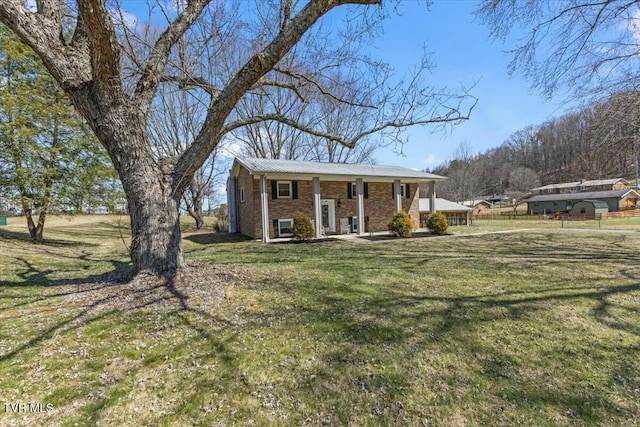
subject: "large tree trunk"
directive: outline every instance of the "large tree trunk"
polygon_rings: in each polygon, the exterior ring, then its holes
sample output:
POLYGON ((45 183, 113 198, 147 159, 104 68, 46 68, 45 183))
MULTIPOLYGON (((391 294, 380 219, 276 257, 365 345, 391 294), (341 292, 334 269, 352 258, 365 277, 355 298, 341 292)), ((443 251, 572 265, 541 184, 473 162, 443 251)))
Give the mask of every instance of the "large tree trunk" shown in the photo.
POLYGON ((96 133, 109 152, 119 174, 127 198, 131 225, 131 236, 130 255, 133 262, 133 274, 145 273, 172 277, 185 265, 181 248, 181 234, 179 218, 179 203, 184 189, 178 185, 172 159, 155 160, 147 139, 147 133, 144 119, 135 108, 123 107, 114 108, 103 120, 113 126, 96 126, 96 133))
POLYGON ((181 247, 181 234, 178 209, 179 205, 179 197, 172 196, 171 185, 162 185, 156 180, 151 179, 146 183, 141 183, 127 189, 132 238, 130 253, 133 264, 134 274, 147 273, 171 277, 180 269, 184 267, 184 262, 181 247))

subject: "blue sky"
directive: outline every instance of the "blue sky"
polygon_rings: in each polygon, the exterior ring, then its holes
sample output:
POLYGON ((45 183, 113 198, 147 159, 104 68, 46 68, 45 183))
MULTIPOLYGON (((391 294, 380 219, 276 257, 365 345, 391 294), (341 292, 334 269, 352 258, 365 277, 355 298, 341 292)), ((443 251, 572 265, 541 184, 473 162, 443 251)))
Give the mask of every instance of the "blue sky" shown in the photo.
POLYGON ((501 144, 513 133, 529 125, 536 125, 567 112, 568 106, 561 100, 548 100, 529 89, 529 84, 520 74, 508 75, 507 68, 510 58, 505 52, 517 41, 517 36, 505 44, 490 39, 488 28, 476 21, 473 12, 479 2, 472 0, 434 0, 428 10, 423 2, 406 1, 401 4, 402 15, 393 17, 386 22, 384 36, 378 44, 380 56, 388 60, 400 72, 409 69, 420 57, 425 43, 436 66, 432 73, 432 84, 436 87, 447 86, 453 88, 463 85, 467 87, 478 81, 471 94, 478 98, 478 102, 469 120, 444 132, 432 133, 430 127, 414 127, 408 131, 409 141, 403 148, 403 155, 399 155, 392 147, 378 151, 376 157, 378 164, 392 164, 417 169, 432 168, 449 159, 462 142, 466 142, 474 153, 483 151, 501 144))
MULTIPOLYGON (((510 58, 505 51, 513 47, 517 34, 506 44, 490 39, 488 28, 476 21, 473 12, 478 6, 479 0, 434 0, 428 9, 424 0, 403 0, 398 8, 400 14, 394 14, 384 23, 384 34, 375 44, 375 56, 388 61, 396 70, 398 74, 408 73, 420 60, 425 45, 435 65, 430 77, 430 84, 435 88, 447 87, 452 88, 475 86, 469 93, 479 99, 469 121, 449 128, 445 131, 433 132, 433 127, 414 127, 407 130, 408 143, 403 146, 401 154, 396 146, 377 150, 375 157, 378 164, 390 164, 416 169, 433 168, 449 159, 464 141, 475 154, 499 146, 513 133, 529 125, 536 125, 567 112, 569 107, 560 99, 548 100, 529 89, 529 84, 520 74, 508 75, 507 68, 510 58)), ((145 3, 137 1, 123 3, 126 10, 140 16, 146 16, 145 3)), ((341 13, 336 9, 323 19, 337 20, 331 24, 336 31, 340 26, 341 13)))

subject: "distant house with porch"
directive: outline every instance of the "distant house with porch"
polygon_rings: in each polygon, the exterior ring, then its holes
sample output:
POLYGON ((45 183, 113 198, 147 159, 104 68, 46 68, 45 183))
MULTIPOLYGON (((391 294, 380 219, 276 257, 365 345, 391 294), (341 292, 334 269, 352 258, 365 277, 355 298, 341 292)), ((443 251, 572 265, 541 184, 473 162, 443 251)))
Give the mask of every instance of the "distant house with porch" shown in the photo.
POLYGON ((484 199, 479 199, 475 200, 470 200, 464 202, 461 204, 472 209, 472 215, 475 216, 489 215, 492 214, 494 205, 490 202, 484 199))
POLYGON ((290 237, 293 220, 298 213, 307 214, 316 226, 316 238, 324 234, 343 233, 362 233, 388 230, 387 224, 397 211, 406 210, 416 227, 420 226, 418 186, 425 182, 429 189, 429 199, 435 201, 435 182, 445 180, 445 177, 395 166, 334 163, 248 158, 235 158, 227 184, 227 203, 229 211, 229 232, 237 232, 267 242, 271 239, 281 237, 290 237))
POLYGON ((628 189, 628 182, 621 178, 612 178, 614 179, 592 180, 584 180, 572 182, 553 184, 543 186, 531 189, 530 191, 533 195, 556 194, 561 194, 579 192, 613 191, 620 190, 624 190, 628 189))
POLYGON ((579 192, 535 195, 525 200, 528 206, 527 210, 529 214, 537 215, 554 214, 558 212, 570 211, 575 203, 586 201, 599 201, 606 204, 609 212, 614 212, 636 208, 640 195, 634 190, 624 189, 626 190, 615 190, 591 192, 579 192))

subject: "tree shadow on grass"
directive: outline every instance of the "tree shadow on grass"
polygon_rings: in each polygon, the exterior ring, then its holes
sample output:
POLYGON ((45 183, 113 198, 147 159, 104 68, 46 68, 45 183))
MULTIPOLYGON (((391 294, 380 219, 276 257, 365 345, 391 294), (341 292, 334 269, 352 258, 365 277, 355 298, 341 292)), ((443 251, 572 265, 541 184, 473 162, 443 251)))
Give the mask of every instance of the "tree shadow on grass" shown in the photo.
MULTIPOLYGON (((637 420, 632 409, 626 409, 603 391, 607 383, 599 383, 593 388, 567 386, 563 383, 582 384, 574 378, 561 378, 558 387, 549 387, 545 379, 534 376, 545 372, 536 352, 519 355, 509 344, 479 338, 484 324, 496 334, 495 324, 508 321, 509 329, 503 339, 526 339, 517 326, 520 322, 534 328, 536 318, 544 319, 556 303, 566 306, 575 301, 584 306, 585 298, 595 305, 617 306, 615 297, 636 295, 640 290, 640 283, 620 285, 604 284, 597 287, 555 286, 537 294, 530 289, 501 291, 487 295, 453 296, 430 295, 428 291, 418 295, 388 287, 383 290, 365 290, 352 284, 368 282, 363 273, 353 270, 342 286, 335 280, 324 282, 315 277, 307 290, 296 290, 286 281, 270 283, 268 292, 276 292, 274 299, 283 301, 276 309, 246 316, 252 330, 262 330, 275 321, 281 322, 278 328, 282 331, 308 330, 322 342, 331 343, 323 354, 315 354, 313 368, 293 366, 300 377, 310 378, 295 391, 294 400, 327 399, 338 403, 346 414, 359 412, 344 402, 364 401, 377 407, 391 424, 420 423, 430 413, 411 406, 418 394, 429 390, 415 390, 416 382, 424 381, 434 387, 442 387, 442 403, 458 401, 466 394, 479 393, 474 387, 482 387, 481 399, 489 398, 497 411, 504 410, 507 422, 519 420, 543 408, 570 422, 594 424, 611 422, 611 414, 637 420), (425 374, 416 367, 425 364, 424 354, 441 354, 435 363, 451 363, 443 360, 457 359, 463 361, 427 378, 415 379, 425 374), (290 293, 305 297, 296 303, 286 300, 290 293), (398 409, 396 402, 402 403, 405 410, 398 409), (379 364, 386 367, 384 373, 378 369, 379 364)), ((583 314, 609 328, 640 337, 640 329, 629 322, 610 322, 595 310, 590 313, 587 308, 583 314)), ((571 356, 549 354, 553 364, 571 363, 571 356)), ((632 394, 633 373, 627 368, 625 388, 632 394)), ((617 350, 603 341, 604 354, 613 355, 617 350)), ((589 346, 579 335, 567 335, 581 346, 589 346)), ((567 366, 569 372, 582 371, 580 366, 567 366)), ((585 353, 589 363, 597 363, 597 358, 585 353)), ((617 372, 622 368, 614 366, 607 371, 617 372)), ((551 340, 549 350, 559 344, 551 340)), ((470 401, 461 400, 461 405, 469 405, 470 401)), ((553 422, 552 418, 533 418, 553 422)), ((428 371, 437 367, 422 366, 428 371)), ((630 351, 623 357, 631 357, 630 351)))
MULTIPOLYGON (((45 237, 44 243, 39 243, 36 245, 43 246, 49 245, 56 247, 68 247, 91 246, 91 247, 100 246, 97 244, 84 242, 71 240, 57 239, 48 239, 45 237)), ((10 241, 20 242, 31 243, 35 244, 31 238, 28 232, 19 232, 1 229, 0 230, 0 238, 10 241)))
POLYGON ((395 241, 409 241, 413 239, 419 239, 432 237, 453 236, 449 233, 438 234, 431 231, 417 231, 412 233, 410 237, 401 237, 394 234, 390 232, 387 234, 382 234, 360 235, 356 237, 359 239, 366 240, 372 242, 395 241))
POLYGON ((183 237, 184 239, 197 244, 205 245, 227 243, 233 243, 244 242, 252 240, 252 239, 244 235, 237 233, 214 232, 212 233, 204 233, 190 234, 183 237))
MULTIPOLYGON (((258 292, 270 296, 272 302, 254 310, 239 311, 242 323, 231 323, 198 306, 190 294, 181 290, 179 281, 172 278, 154 286, 166 286, 181 307, 169 315, 182 318, 185 326, 195 332, 179 339, 165 350, 169 356, 187 342, 200 344, 201 350, 189 356, 202 363, 220 363, 227 370, 181 380, 184 388, 197 389, 185 392, 185 398, 173 408, 184 414, 193 411, 193 403, 214 392, 224 395, 230 387, 237 406, 243 403, 242 396, 251 399, 273 395, 292 404, 291 423, 310 424, 326 415, 331 417, 329 424, 360 424, 421 425, 428 417, 437 424, 447 424, 438 406, 463 407, 482 406, 485 400, 493 413, 474 421, 504 425, 527 422, 527 416, 544 408, 557 414, 561 424, 607 424, 626 416, 630 425, 637 416, 625 409, 620 410, 609 393, 603 392, 603 383, 589 389, 560 372, 560 382, 544 372, 544 362, 529 359, 504 343, 521 321, 535 319, 538 313, 552 310, 555 301, 565 306, 585 300, 598 305, 617 306, 616 297, 636 295, 640 290, 640 283, 621 285, 602 284, 583 287, 573 284, 525 290, 511 289, 481 295, 435 294, 426 287, 421 293, 387 285, 378 289, 363 289, 359 284, 368 283, 368 275, 383 274, 392 262, 403 268, 426 256, 417 252, 385 255, 386 248, 373 251, 360 244, 358 257, 349 260, 344 251, 329 251, 316 259, 304 259, 320 270, 329 270, 345 276, 341 279, 325 279, 322 275, 269 278, 245 286, 254 297, 258 292), (241 370, 251 370, 251 355, 261 333, 270 333, 282 339, 259 355, 267 367, 253 378, 241 370), (314 346, 301 348, 295 343, 296 338, 309 333, 314 346), (503 336, 495 325, 503 321, 513 323, 503 336), (278 386, 290 376, 296 377, 294 388, 278 386), (540 379, 524 375, 529 368, 543 372, 540 379), (494 336, 483 340, 479 331, 483 328, 492 329, 494 336), (250 337, 246 349, 237 343, 241 336, 250 337), (224 329, 224 333, 211 331, 211 323, 224 329), (365 414, 371 418, 351 419, 352 414, 365 414), (359 263, 368 265, 366 273, 359 268, 359 263), (432 393, 439 395, 431 400, 423 396, 432 393), (476 402, 469 396, 477 392, 476 402), (424 389, 416 389, 422 380, 424 389), (346 262, 354 268, 344 268, 346 262)), ((96 307, 69 317, 41 332, 22 348, 14 348, 13 355, 86 323, 101 322, 114 312, 103 312, 96 307)), ((613 329, 639 336, 636 327, 621 323, 609 324, 604 308, 585 314, 613 329)), ((553 260, 557 253, 542 254, 539 250, 521 254, 505 252, 501 256, 553 260)), ((623 386, 629 388, 636 378, 620 364, 606 371, 614 377, 620 373, 630 379, 623 386)), ((254 409, 268 413, 286 407, 265 399, 254 409)), ((549 362, 571 362, 571 354, 553 355, 553 343, 549 343, 549 362)), ((585 264, 597 259, 599 251, 591 250, 581 258, 585 264)), ((456 255, 461 263, 465 257, 451 248, 437 255, 443 257, 456 255)), ((633 346, 627 346, 622 359, 633 358, 633 346)), ((603 355, 614 353, 603 340, 603 355)), ((562 248, 564 261, 571 259, 567 248, 562 248)), ((533 418, 553 424, 553 419, 533 418)))
MULTIPOLYGON (((131 263, 117 260, 111 260, 107 261, 111 264, 111 270, 104 273, 99 273, 81 277, 56 279, 51 277, 59 274, 66 273, 70 271, 67 266, 60 268, 53 266, 44 270, 39 269, 25 257, 16 257, 15 260, 25 268, 16 274, 21 280, 16 280, 12 281, 4 280, 0 281, 0 287, 30 287, 35 286, 50 287, 98 283, 105 282, 114 282, 119 283, 127 280, 131 278, 131 263)), ((93 262, 94 261, 85 259, 85 261, 93 262)))

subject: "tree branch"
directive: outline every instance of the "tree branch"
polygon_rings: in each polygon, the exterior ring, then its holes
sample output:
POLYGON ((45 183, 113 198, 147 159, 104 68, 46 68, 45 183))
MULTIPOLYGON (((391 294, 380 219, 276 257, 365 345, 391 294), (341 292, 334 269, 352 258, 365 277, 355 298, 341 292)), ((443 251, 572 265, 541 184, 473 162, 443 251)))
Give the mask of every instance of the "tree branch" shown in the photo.
POLYGON ((161 35, 157 41, 148 59, 144 72, 137 84, 134 96, 142 111, 148 111, 152 100, 165 69, 171 49, 179 39, 195 21, 200 15, 203 9, 209 4, 211 0, 193 0, 186 3, 187 7, 180 14, 167 28, 161 35))
POLYGON ((84 0, 78 2, 79 15, 87 29, 91 27, 91 31, 86 32, 88 47, 91 54, 91 72, 96 94, 99 98, 98 102, 106 104, 115 98, 122 96, 122 87, 121 83, 119 45, 117 41, 113 23, 104 1, 100 0, 84 0))
POLYGON ((320 18, 332 9, 343 4, 360 4, 377 5, 381 4, 381 0, 312 0, 307 3, 282 29, 264 49, 256 54, 245 63, 227 83, 218 97, 213 99, 202 129, 191 146, 183 154, 176 163, 176 189, 184 188, 188 184, 183 178, 189 176, 203 164, 209 154, 216 146, 223 134, 219 131, 223 126, 225 120, 242 96, 256 84, 269 70, 273 69, 284 56, 320 18))
POLYGON ((166 83, 173 82, 178 84, 180 89, 193 88, 198 88, 203 90, 213 97, 219 96, 220 89, 216 88, 212 85, 205 79, 201 77, 197 76, 190 76, 192 75, 185 76, 165 75, 160 78, 160 82, 166 83))
POLYGON ((338 97, 323 88, 321 85, 311 78, 303 74, 298 73, 278 68, 273 69, 280 73, 296 79, 303 80, 308 83, 317 88, 321 94, 341 103, 357 107, 370 108, 377 108, 376 106, 353 102, 338 97))
MULTIPOLYGON (((41 14, 29 11, 20 0, 1 0, 0 5, 0 20, 19 36, 19 38, 34 50, 42 60, 46 68, 58 82, 65 91, 69 91, 82 85, 92 79, 88 71, 89 67, 84 65, 89 63, 88 50, 79 49, 76 45, 64 46, 60 36, 60 28, 55 20, 41 14)), ((52 10, 56 7, 63 8, 62 2, 49 2, 42 10, 52 16, 61 16, 63 12, 52 10)))
POLYGON ((48 18, 52 22, 53 26, 52 30, 55 30, 58 34, 60 40, 63 41, 62 28, 62 23, 63 9, 64 5, 61 0, 37 0, 36 3, 37 9, 37 13, 44 17, 48 18))
POLYGON ((225 134, 242 127, 263 122, 272 121, 280 122, 307 134, 327 139, 327 140, 338 143, 348 148, 354 148, 357 142, 370 135, 379 132, 388 128, 402 128, 416 125, 435 124, 453 123, 462 121, 468 119, 477 102, 476 99, 465 115, 463 115, 458 108, 451 108, 449 112, 443 116, 434 116, 422 119, 416 119, 405 121, 386 121, 378 125, 359 133, 352 138, 348 139, 342 136, 314 129, 297 121, 280 114, 268 114, 258 115, 246 118, 229 123, 222 129, 222 133, 225 134))
POLYGON ((298 97, 298 99, 303 102, 306 102, 306 98, 301 94, 298 87, 292 84, 283 82, 276 80, 269 80, 263 78, 250 89, 251 90, 257 89, 264 86, 269 86, 292 90, 291 91, 298 97))

